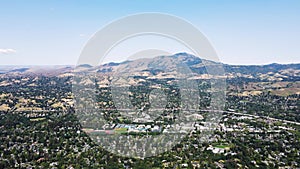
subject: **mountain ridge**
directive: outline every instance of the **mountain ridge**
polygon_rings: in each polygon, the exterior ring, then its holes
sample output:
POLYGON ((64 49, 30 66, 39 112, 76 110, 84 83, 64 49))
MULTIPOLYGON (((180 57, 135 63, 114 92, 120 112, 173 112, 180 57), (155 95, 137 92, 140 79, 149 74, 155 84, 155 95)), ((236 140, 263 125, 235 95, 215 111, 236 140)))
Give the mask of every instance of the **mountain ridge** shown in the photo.
POLYGON ((20 75, 25 74, 31 74, 58 75, 66 73, 70 73, 83 70, 89 70, 94 71, 100 73, 107 73, 115 71, 116 69, 120 67, 129 71, 143 71, 148 69, 147 66, 151 65, 155 73, 155 67, 159 67, 163 68, 168 69, 174 68, 174 60, 181 62, 185 64, 194 72, 198 74, 207 74, 207 66, 214 65, 222 65, 225 72, 227 76, 238 76, 240 73, 246 77, 255 77, 273 75, 279 78, 285 78, 289 76, 293 76, 293 79, 300 80, 300 63, 284 64, 275 63, 263 65, 236 65, 226 64, 209 60, 204 59, 185 52, 181 52, 173 55, 161 56, 157 56, 153 58, 149 58, 145 59, 141 58, 134 60, 129 60, 121 62, 112 62, 103 64, 95 67, 88 64, 84 64, 75 66, 74 65, 46 66, 0 66, 0 74, 20 75))

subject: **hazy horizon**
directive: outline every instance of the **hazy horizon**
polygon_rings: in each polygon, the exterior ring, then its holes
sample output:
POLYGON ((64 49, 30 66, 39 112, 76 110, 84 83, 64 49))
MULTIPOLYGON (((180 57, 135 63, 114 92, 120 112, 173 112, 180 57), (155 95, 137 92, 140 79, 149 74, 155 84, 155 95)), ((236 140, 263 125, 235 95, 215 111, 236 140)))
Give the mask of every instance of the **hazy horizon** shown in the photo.
MULTIPOLYGON (((58 66, 56 67, 63 66, 77 66, 77 64, 38 64, 40 65, 36 64, 24 64, 6 65, 0 63, 0 67, 22 67, 26 66, 31 67, 53 67, 58 66)), ((274 64, 288 65, 289 64, 300 64, 300 62, 294 63, 280 63, 272 62, 274 63, 257 64, 235 64, 225 63, 221 61, 219 61, 223 64, 230 65, 235 66, 233 65, 244 66, 260 66, 274 64)), ((126 60, 114 61, 109 62, 105 62, 100 65, 111 63, 121 63, 127 61, 132 61, 136 59, 129 60, 131 59, 126 60)), ((179 52, 170 55, 166 55, 166 56, 170 56, 181 53, 185 53, 189 54, 191 53, 183 52, 179 52)), ((163 55, 158 55, 155 57, 161 56, 163 55)), ((89 65, 87 64, 81 64, 84 65, 89 65)), ((199 57, 199 58, 203 59, 200 57, 199 57)))

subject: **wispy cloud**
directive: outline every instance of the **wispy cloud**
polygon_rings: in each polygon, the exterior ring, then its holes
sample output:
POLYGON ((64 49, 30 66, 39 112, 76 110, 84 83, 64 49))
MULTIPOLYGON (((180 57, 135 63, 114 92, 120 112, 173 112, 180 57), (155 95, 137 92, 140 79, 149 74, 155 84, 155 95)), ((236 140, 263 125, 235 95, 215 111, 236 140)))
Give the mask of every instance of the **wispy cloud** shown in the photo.
POLYGON ((0 49, 0 54, 12 54, 18 52, 16 50, 12 49, 0 49))

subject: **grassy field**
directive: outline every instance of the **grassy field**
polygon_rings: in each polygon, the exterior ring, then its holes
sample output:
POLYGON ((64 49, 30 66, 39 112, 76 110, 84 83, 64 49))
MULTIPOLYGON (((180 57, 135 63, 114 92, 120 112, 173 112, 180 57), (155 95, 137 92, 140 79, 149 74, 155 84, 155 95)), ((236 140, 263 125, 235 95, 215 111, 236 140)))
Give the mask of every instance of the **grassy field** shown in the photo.
POLYGON ((44 118, 32 118, 29 120, 33 122, 36 121, 41 121, 47 119, 43 117, 44 118))

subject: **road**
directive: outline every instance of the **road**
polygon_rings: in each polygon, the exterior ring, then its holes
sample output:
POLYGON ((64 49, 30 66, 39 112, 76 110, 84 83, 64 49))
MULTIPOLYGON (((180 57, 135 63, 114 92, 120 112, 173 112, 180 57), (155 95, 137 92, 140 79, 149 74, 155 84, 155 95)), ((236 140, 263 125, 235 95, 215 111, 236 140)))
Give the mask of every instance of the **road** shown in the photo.
MULTIPOLYGON (((239 115, 251 117, 256 118, 263 118, 276 121, 284 122, 290 124, 300 125, 300 122, 291 121, 280 119, 278 119, 266 116, 251 115, 251 114, 242 113, 231 111, 212 110, 207 109, 201 109, 200 112, 219 112, 223 113, 239 115)), ((53 112, 56 110, 34 110, 32 111, 27 111, 30 112, 37 113, 39 112, 44 113, 49 112, 53 112)), ((118 109, 118 111, 128 112, 129 111, 136 111, 138 110, 126 109, 118 109)), ((152 109, 149 111, 163 111, 166 109, 152 109)), ((189 111, 193 111, 197 112, 199 110, 193 109, 189 109, 189 111)), ((11 109, 10 112, 18 112, 17 110, 13 109, 11 109)), ((113 110, 115 109, 111 109, 107 108, 109 109, 100 109, 103 110, 113 110)), ((20 111, 23 112, 25 111, 20 111)))

